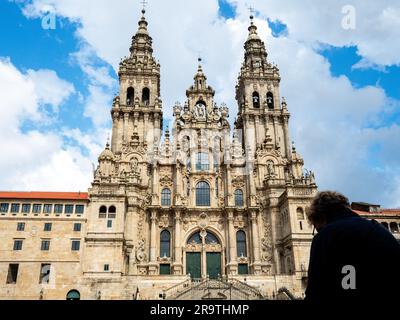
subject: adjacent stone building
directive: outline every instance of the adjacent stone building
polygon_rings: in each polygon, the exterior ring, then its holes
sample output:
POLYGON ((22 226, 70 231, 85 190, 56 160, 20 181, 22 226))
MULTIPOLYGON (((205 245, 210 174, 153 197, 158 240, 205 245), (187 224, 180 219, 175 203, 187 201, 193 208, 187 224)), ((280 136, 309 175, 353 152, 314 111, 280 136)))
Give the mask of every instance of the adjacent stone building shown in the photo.
MULTIPOLYGON (((160 95, 160 66, 155 59, 147 23, 143 14, 130 49, 130 55, 121 62, 119 70, 120 92, 114 100, 111 112, 113 122, 112 139, 100 156, 89 193, 0 193, 0 228, 2 239, 0 246, 0 298, 23 299, 200 299, 205 298, 228 299, 245 299, 302 297, 306 283, 312 229, 306 221, 305 211, 317 190, 314 173, 303 169, 304 161, 291 143, 288 125, 290 116, 285 98, 281 98, 279 69, 267 60, 267 51, 252 20, 245 46, 245 53, 236 88, 238 114, 233 129, 228 121, 229 107, 214 100, 215 92, 208 82, 200 60, 193 84, 186 92, 187 101, 173 105, 174 124, 171 130, 167 129, 162 142, 163 107, 160 95)), ((373 219, 387 220, 388 226, 395 222, 397 233, 400 211, 384 212, 380 209, 374 214, 373 219)))

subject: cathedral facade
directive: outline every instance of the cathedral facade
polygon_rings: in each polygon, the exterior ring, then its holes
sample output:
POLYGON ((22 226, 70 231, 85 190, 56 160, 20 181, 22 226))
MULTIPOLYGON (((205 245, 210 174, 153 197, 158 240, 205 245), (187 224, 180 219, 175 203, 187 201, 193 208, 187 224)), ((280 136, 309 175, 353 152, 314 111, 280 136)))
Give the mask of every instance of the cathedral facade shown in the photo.
MULTIPOLYGON (((129 56, 121 61, 119 69, 120 92, 113 102, 111 113, 113 123, 111 141, 100 155, 91 188, 85 194, 59 193, 1 193, 1 230, 3 237, 0 253, 0 298, 27 299, 219 299, 302 298, 306 287, 308 263, 313 230, 306 220, 305 212, 317 190, 314 174, 303 169, 304 161, 290 141, 288 105, 280 93, 280 73, 277 67, 268 62, 265 45, 258 35, 252 18, 245 46, 244 58, 236 88, 238 112, 233 129, 228 121, 229 107, 214 100, 215 92, 208 82, 200 60, 193 84, 186 92, 187 101, 173 105, 174 127, 166 130, 163 140, 163 107, 160 92, 160 66, 155 59, 144 11, 137 32, 133 38, 129 56)), ((399 212, 387 212, 386 218, 398 223, 399 212)))
POLYGON ((208 82, 200 63, 194 77, 194 83, 186 92, 187 100, 182 104, 177 102, 173 108, 174 121, 172 130, 167 129, 161 144, 163 108, 160 96, 160 65, 155 61, 147 23, 143 15, 139 23, 139 28, 133 39, 129 57, 121 62, 119 71, 120 94, 115 98, 111 113, 113 121, 112 140, 101 155, 89 196, 85 274, 94 276, 103 271, 104 260, 95 257, 119 257, 112 262, 112 271, 121 275, 170 278, 188 275, 194 280, 234 277, 261 279, 285 274, 297 284, 290 284, 299 294, 302 289, 302 278, 307 267, 312 230, 305 219, 305 210, 317 190, 313 172, 303 174, 303 160, 291 145, 288 126, 290 116, 285 100, 280 97, 280 80, 279 69, 268 62, 266 47, 257 34, 257 29, 252 20, 245 46, 245 55, 236 88, 236 98, 239 109, 234 128, 228 123, 229 107, 223 103, 219 105, 214 99, 215 92, 208 82), (104 214, 112 204, 117 210, 112 238, 104 214))

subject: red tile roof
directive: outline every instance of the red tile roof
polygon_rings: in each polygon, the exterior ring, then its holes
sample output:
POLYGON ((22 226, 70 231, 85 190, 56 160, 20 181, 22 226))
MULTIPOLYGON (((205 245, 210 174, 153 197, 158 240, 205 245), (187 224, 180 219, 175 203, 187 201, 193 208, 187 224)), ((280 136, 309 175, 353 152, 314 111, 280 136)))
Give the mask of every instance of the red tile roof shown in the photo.
POLYGON ((380 211, 376 212, 370 212, 355 210, 351 210, 358 214, 361 215, 399 215, 400 217, 400 209, 380 209, 380 211))
POLYGON ((38 199, 61 200, 88 200, 88 193, 78 192, 0 192, 0 199, 38 199))

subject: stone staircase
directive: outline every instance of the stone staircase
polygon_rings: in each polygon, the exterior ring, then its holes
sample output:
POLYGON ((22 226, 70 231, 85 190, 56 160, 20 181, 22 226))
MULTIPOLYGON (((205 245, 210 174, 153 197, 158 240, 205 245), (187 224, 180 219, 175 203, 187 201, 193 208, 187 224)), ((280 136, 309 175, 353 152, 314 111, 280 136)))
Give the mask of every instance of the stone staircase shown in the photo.
POLYGON ((197 280, 187 279, 187 280, 164 291, 164 298, 168 300, 258 300, 265 299, 261 293, 255 288, 247 284, 236 279, 209 279, 197 280))

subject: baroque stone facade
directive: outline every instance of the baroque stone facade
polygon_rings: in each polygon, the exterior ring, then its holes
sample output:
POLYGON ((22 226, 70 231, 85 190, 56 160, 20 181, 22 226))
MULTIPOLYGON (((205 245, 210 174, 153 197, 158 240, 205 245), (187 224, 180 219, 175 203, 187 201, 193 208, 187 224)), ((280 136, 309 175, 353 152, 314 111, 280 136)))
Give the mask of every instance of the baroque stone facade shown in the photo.
MULTIPOLYGON (((285 288, 298 297, 302 297, 305 287, 312 231, 306 220, 305 211, 317 190, 314 173, 303 169, 304 161, 290 141, 288 105, 280 93, 280 75, 278 67, 268 62, 266 49, 252 20, 244 47, 245 53, 236 88, 238 114, 232 131, 228 120, 229 108, 226 104, 214 101, 215 91, 209 86, 200 61, 193 84, 186 92, 187 100, 182 104, 178 102, 173 107, 174 122, 172 130, 167 129, 162 142, 163 108, 160 93, 160 66, 153 55, 152 40, 147 29, 148 24, 143 16, 139 22, 139 29, 133 38, 129 56, 122 61, 119 69, 120 93, 114 100, 111 112, 113 123, 111 144, 101 153, 82 219, 83 227, 78 236, 82 243, 80 252, 60 258, 58 250, 64 250, 61 244, 45 256, 33 255, 30 264, 45 260, 60 270, 52 281, 38 284, 35 277, 26 276, 24 286, 11 287, 12 281, 0 289, 0 298, 63 299, 69 294, 78 295, 83 299, 153 299, 178 297, 177 293, 205 281, 226 279, 238 287, 236 298, 266 297, 276 297, 280 289, 285 288)), ((10 276, 9 262, 24 261, 22 252, 17 256, 8 247, 1 258, 2 275, 10 276)), ((68 235, 70 220, 52 216, 44 219, 39 215, 37 223, 49 220, 67 227, 60 234, 69 241, 75 235, 68 235)), ((16 216, 2 220, 8 223, 6 229, 14 228, 13 224, 28 218, 16 216)))

